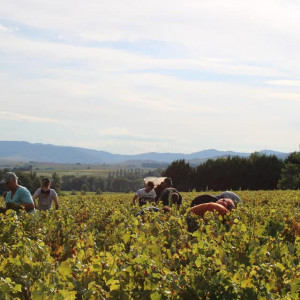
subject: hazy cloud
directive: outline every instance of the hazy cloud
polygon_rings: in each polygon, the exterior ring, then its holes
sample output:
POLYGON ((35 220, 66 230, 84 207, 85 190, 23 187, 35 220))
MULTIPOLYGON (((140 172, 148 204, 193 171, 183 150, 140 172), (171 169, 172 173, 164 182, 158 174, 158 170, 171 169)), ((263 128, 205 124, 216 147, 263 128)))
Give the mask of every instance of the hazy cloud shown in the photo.
POLYGON ((24 121, 28 122, 41 123, 58 123, 56 124, 63 123, 63 122, 56 120, 45 118, 41 118, 34 116, 27 115, 16 113, 1 111, 0 114, 0 119, 3 120, 10 120, 18 122, 22 122, 24 121))

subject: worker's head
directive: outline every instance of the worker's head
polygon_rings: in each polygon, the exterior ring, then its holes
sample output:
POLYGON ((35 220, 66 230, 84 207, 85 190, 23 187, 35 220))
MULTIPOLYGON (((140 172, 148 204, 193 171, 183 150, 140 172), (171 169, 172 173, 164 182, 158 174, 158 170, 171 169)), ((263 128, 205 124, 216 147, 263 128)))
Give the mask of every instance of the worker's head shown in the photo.
POLYGON ((231 210, 235 208, 235 204, 234 203, 231 199, 227 198, 221 198, 223 199, 219 199, 216 203, 220 204, 222 205, 230 211, 231 210))
POLYGON ((15 173, 11 172, 6 172, 4 175, 2 181, 1 179, 1 183, 6 185, 6 187, 8 190, 12 190, 18 186, 18 181, 17 183, 18 178, 15 173))
POLYGON ((154 183, 152 181, 148 181, 146 185, 145 190, 146 192, 150 192, 154 187, 154 183))
POLYGON ((166 188, 173 186, 172 185, 172 179, 168 177, 166 177, 163 182, 163 187, 166 188))
POLYGON ((45 177, 43 179, 42 177, 41 184, 42 188, 49 188, 51 184, 51 182, 49 178, 45 177))
POLYGON ((175 192, 173 192, 171 196, 172 203, 178 203, 179 199, 179 194, 175 192))

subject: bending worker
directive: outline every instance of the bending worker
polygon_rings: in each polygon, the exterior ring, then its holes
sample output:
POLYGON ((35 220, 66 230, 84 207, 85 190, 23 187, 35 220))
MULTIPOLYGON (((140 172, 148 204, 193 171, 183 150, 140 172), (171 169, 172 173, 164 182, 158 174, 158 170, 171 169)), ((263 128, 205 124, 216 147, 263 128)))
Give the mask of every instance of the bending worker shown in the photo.
POLYGON ((154 190, 154 184, 152 181, 148 181, 150 182, 147 182, 146 187, 138 190, 137 191, 133 198, 132 203, 134 205, 136 205, 136 201, 138 198, 139 204, 139 206, 141 206, 145 205, 150 202, 154 202, 155 200, 156 194, 154 190))
POLYGON ((222 198, 224 199, 221 199, 216 202, 212 202, 200 204, 195 206, 191 207, 188 213, 186 218, 188 227, 188 231, 192 232, 196 230, 197 230, 198 226, 197 222, 195 222, 194 218, 191 216, 194 215, 198 216, 201 218, 206 222, 205 218, 205 214, 208 212, 214 212, 221 216, 222 216, 223 220, 225 216, 230 213, 231 210, 237 208, 232 200, 227 198, 222 198))
POLYGON ((178 190, 172 187, 172 182, 171 178, 167 177, 162 183, 163 191, 160 196, 156 201, 157 204, 160 201, 162 201, 164 206, 168 206, 171 207, 173 203, 174 204, 178 204, 177 205, 178 210, 182 202, 182 197, 178 191, 178 190))

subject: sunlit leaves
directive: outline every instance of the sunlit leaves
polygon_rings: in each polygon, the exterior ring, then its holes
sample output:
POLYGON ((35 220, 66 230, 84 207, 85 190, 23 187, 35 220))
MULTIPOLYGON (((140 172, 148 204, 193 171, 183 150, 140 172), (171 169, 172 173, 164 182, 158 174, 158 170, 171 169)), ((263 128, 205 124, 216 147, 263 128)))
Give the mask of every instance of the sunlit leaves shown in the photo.
POLYGON ((103 194, 99 196, 75 196, 61 197, 61 209, 57 211, 42 212, 32 216, 25 213, 17 215, 12 211, 0 216, 0 299, 28 299, 29 295, 33 299, 210 299, 296 299, 299 291, 300 223, 299 209, 300 191, 244 191, 239 193, 244 202, 223 221, 213 214, 207 214, 206 221, 195 219, 198 229, 191 234, 187 231, 186 214, 191 200, 195 197, 196 193, 183 193, 183 204, 179 211, 169 213, 159 212, 147 212, 143 217, 134 217, 139 208, 130 205, 133 194, 103 194))

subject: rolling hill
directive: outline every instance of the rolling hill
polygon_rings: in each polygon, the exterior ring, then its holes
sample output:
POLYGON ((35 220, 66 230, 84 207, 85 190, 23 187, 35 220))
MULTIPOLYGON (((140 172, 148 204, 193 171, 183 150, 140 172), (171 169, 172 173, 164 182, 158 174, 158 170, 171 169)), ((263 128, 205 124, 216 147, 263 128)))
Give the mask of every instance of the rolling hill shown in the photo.
MULTIPOLYGON (((175 160, 182 159, 196 164, 211 158, 231 156, 236 156, 247 157, 252 153, 248 153, 229 151, 221 151, 214 149, 209 149, 189 154, 179 153, 160 153, 154 152, 132 155, 128 155, 114 154, 109 152, 89 149, 77 147, 59 146, 47 144, 35 143, 31 143, 23 141, 0 141, 0 158, 6 160, 30 162, 30 161, 39 162, 68 163, 72 164, 75 163, 101 164, 106 163, 120 163, 128 161, 142 161, 149 162, 170 163, 175 160)), ((284 158, 290 154, 268 150, 263 150, 259 152, 268 155, 275 155, 280 158, 284 158)))

